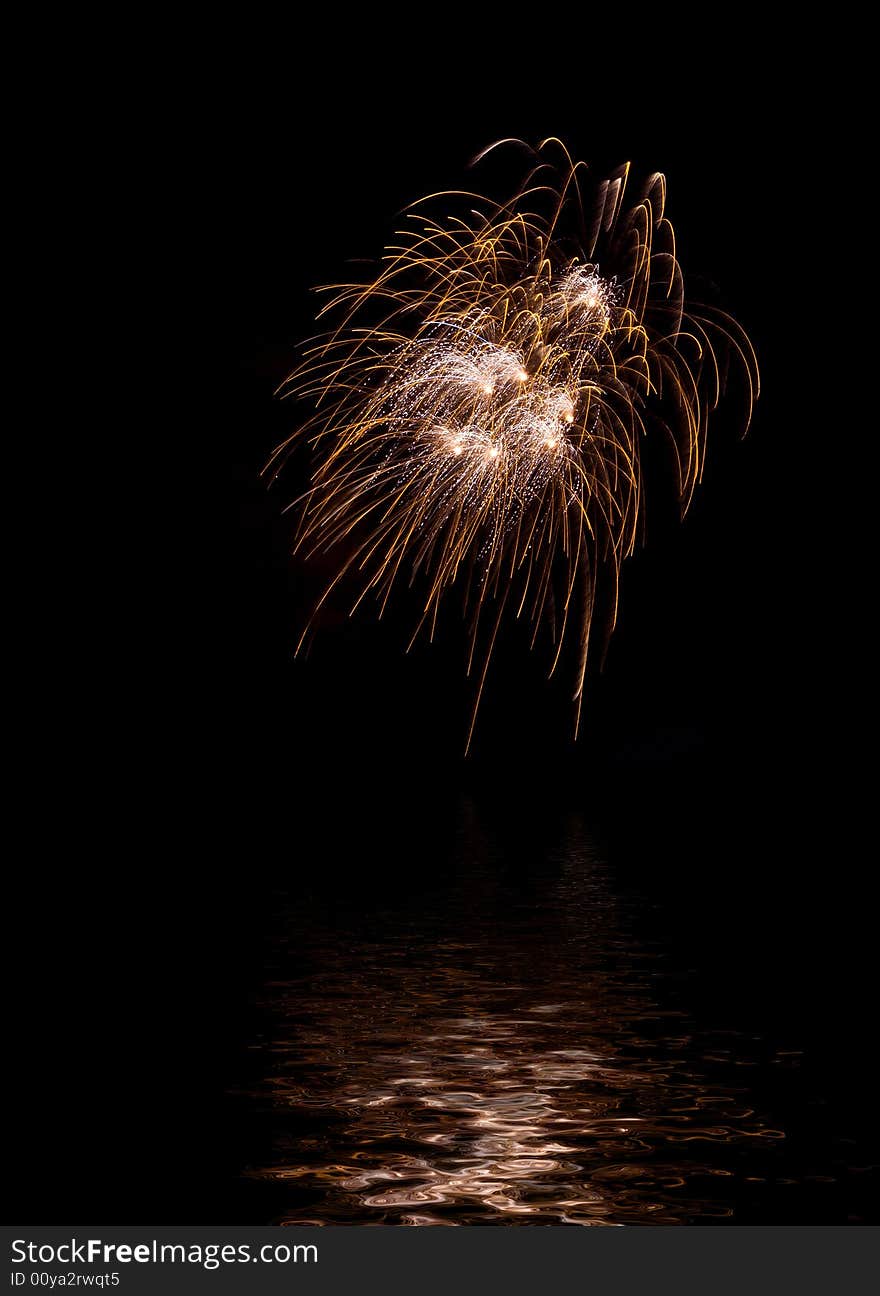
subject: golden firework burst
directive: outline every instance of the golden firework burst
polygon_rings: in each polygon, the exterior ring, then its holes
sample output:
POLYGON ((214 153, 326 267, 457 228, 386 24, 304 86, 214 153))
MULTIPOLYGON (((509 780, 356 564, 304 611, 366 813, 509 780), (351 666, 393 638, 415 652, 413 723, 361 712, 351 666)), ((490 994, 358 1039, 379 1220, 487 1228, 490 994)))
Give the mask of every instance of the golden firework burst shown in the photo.
POLYGON ((480 662, 468 745, 496 639, 506 613, 532 620, 532 643, 545 625, 553 643, 551 674, 573 629, 578 643, 574 690, 577 732, 600 579, 609 583, 600 635, 603 651, 616 621, 619 567, 641 539, 644 513, 643 445, 661 435, 674 451, 682 517, 702 475, 708 422, 722 395, 722 373, 737 371, 744 430, 759 390, 756 357, 744 330, 723 312, 687 301, 661 174, 651 175, 634 201, 627 201, 628 164, 597 184, 557 139, 542 142, 525 183, 503 204, 469 193, 436 194, 415 204, 372 281, 335 285, 319 316, 336 320, 333 330, 311 343, 280 391, 311 406, 294 434, 276 449, 266 470, 274 479, 290 449, 306 440, 314 453, 311 486, 301 501, 297 550, 338 552, 339 564, 317 607, 350 575, 359 582, 352 612, 368 593, 377 597, 381 614, 399 581, 419 584, 423 607, 413 640, 423 627, 432 636, 441 604, 457 588, 469 623, 469 671, 480 662))

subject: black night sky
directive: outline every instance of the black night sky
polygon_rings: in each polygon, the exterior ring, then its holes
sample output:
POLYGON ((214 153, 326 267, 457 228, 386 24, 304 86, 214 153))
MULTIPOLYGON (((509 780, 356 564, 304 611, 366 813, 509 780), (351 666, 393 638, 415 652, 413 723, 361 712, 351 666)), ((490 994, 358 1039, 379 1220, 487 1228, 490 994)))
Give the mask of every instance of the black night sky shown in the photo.
MULTIPOLYGON (((828 1171, 831 1161, 876 1162, 870 1038, 873 915, 851 811, 862 780, 846 730, 861 705, 850 661, 848 477, 860 470, 835 441, 859 413, 840 387, 844 341, 824 301, 832 258, 849 253, 839 205, 843 159, 818 129, 821 92, 786 59, 738 31, 709 36, 691 57, 645 53, 645 71, 602 41, 600 77, 580 32, 557 32, 537 71, 511 78, 506 55, 480 43, 456 66, 423 53, 409 63, 297 46, 285 60, 268 35, 193 101, 172 148, 149 147, 129 256, 150 243, 180 296, 144 308, 152 343, 136 363, 142 374, 166 368, 164 328, 182 339, 187 380, 169 384, 162 427, 102 494, 118 545, 89 589, 89 686, 65 702, 58 748, 69 771, 57 800, 68 861, 48 888, 29 881, 41 908, 20 956, 21 1019, 15 1052, 22 1149, 13 1167, 20 1217, 36 1222, 189 1223, 272 1222, 286 1208, 271 1188, 241 1178, 268 1155, 271 1119, 241 1100, 255 1074, 253 1040, 267 965, 266 935, 292 894, 333 913, 421 912, 454 855, 454 810, 464 796, 479 806, 498 848, 527 876, 529 848, 575 807, 679 972, 690 1012, 804 1051, 797 1077, 760 1092, 793 1141, 805 1183, 796 1198, 742 1196, 734 1223, 876 1223, 865 1176, 828 1171), (590 670, 581 741, 572 744, 568 679, 546 683, 546 661, 515 634, 502 644, 486 690, 471 758, 461 759, 472 693, 464 674, 464 633, 452 606, 436 643, 404 653, 411 621, 405 608, 325 627, 304 661, 291 653, 318 584, 290 558, 292 480, 267 491, 258 470, 291 428, 292 407, 272 397, 311 328, 314 286, 341 277, 347 259, 378 256, 404 205, 426 192, 469 185, 467 162, 496 137, 555 135, 602 173, 629 158, 637 175, 663 170, 685 275, 713 286, 755 342, 764 389, 745 441, 721 418, 711 433, 704 481, 683 526, 649 497, 647 548, 624 565, 620 617, 603 672, 590 670)), ((100 524, 90 523, 90 552, 102 553, 100 524)))

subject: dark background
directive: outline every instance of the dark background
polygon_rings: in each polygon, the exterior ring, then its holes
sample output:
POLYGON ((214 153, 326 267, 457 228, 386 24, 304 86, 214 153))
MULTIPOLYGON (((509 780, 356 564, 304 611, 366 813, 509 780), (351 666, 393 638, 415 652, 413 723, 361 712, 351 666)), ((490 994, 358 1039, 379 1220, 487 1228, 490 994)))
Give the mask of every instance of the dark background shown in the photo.
MULTIPOLYGON (((659 906, 668 936, 692 960, 703 995, 807 1038, 810 1092, 851 1111, 867 1148, 873 1109, 869 1030, 873 970, 869 859, 853 822, 867 788, 850 734, 865 707, 854 665, 852 482, 861 473, 850 430, 860 422, 858 392, 847 379, 847 309, 859 253, 844 208, 847 136, 827 129, 833 99, 800 35, 770 50, 753 27, 691 33, 688 48, 630 35, 601 36, 577 23, 547 39, 516 32, 511 53, 492 35, 417 35, 403 65, 374 31, 368 44, 261 38, 216 60, 178 114, 154 90, 138 119, 143 161, 108 239, 109 262, 163 264, 162 289, 133 303, 148 344, 130 348, 132 382, 117 419, 124 428, 143 382, 161 391, 161 409, 144 442, 125 438, 125 463, 105 460, 86 530, 83 586, 74 595, 76 663, 35 743, 43 793, 21 902, 13 905, 17 1013, 13 1027, 15 1217, 27 1222, 235 1222, 245 1209, 235 1187, 247 1135, 230 1116, 226 1092, 239 1074, 274 884, 360 886, 366 856, 377 888, 418 887, 419 848, 432 849, 445 832, 444 809, 462 788, 540 818, 545 800, 573 799, 593 816, 608 848, 659 906), (625 567, 620 620, 603 674, 591 676, 580 744, 572 746, 568 695, 513 636, 491 673, 471 759, 460 758, 471 698, 454 613, 437 643, 403 656, 408 624, 394 613, 379 626, 369 612, 320 636, 306 662, 291 660, 312 580, 290 562, 285 486, 268 494, 257 473, 274 445, 291 431, 292 410, 272 397, 312 319, 311 287, 342 275, 347 258, 377 255, 403 205, 426 192, 466 184, 468 159, 500 135, 535 141, 555 133, 599 171, 630 158, 637 174, 663 169, 684 270, 715 285, 756 345, 765 388, 745 442, 720 424, 702 486, 683 527, 649 514, 649 547, 625 567), (183 340, 182 377, 171 378, 170 336, 183 340)), ((89 140, 92 160, 118 164, 120 140, 107 118, 89 140)))

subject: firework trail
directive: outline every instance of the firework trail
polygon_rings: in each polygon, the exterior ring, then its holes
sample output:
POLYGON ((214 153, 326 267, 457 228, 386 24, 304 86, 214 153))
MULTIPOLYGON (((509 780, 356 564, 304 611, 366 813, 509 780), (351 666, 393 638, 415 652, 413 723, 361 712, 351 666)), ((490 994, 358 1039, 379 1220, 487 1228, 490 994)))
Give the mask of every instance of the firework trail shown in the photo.
POLYGON ((643 448, 648 438, 662 437, 674 452, 682 517, 702 473, 709 416, 718 404, 728 369, 738 372, 743 433, 759 390, 756 359, 745 332, 726 314, 688 302, 665 207, 665 177, 651 175, 637 200, 627 201, 628 166, 594 184, 557 139, 539 147, 529 177, 510 201, 499 204, 469 193, 437 194, 414 205, 372 282, 335 285, 319 316, 336 320, 333 330, 307 347, 302 361, 279 390, 306 403, 309 411, 295 434, 276 449, 266 471, 274 480, 290 450, 307 441, 313 454, 312 484, 301 501, 297 549, 306 554, 338 552, 338 570, 314 611, 347 576, 358 582, 353 610, 371 593, 382 611, 398 583, 416 584, 423 593, 420 629, 432 636, 442 600, 458 590, 469 629, 469 674, 477 662, 478 680, 468 745, 495 642, 505 615, 531 619, 533 645, 542 626, 550 633, 553 674, 567 636, 577 641, 574 693, 577 733, 592 629, 603 653, 615 623, 620 565, 642 539, 644 513, 643 448), (604 580, 606 593, 597 616, 597 591, 604 580))

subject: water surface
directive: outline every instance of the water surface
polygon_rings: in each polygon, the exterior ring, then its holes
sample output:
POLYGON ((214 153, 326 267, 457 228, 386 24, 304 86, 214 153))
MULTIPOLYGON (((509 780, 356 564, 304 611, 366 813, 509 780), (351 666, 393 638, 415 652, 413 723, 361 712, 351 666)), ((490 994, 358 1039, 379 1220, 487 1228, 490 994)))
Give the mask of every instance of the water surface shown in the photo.
MULTIPOLYGON (((272 1151, 250 1174, 277 1187, 278 1219, 286 1223, 406 1225, 624 1225, 735 1221, 742 1198, 798 1183, 786 1153, 786 1131, 770 1101, 782 1073, 797 1073, 802 1050, 761 1033, 696 1016, 691 1008, 694 970, 682 966, 652 933, 651 904, 617 878, 580 815, 567 814, 549 844, 521 841, 515 850, 498 849, 471 804, 463 804, 448 869, 414 890, 320 895, 281 902, 253 1050, 255 1081, 248 1094, 272 1122, 272 1151)), ((363 862, 366 869, 382 870, 380 859, 363 862)))

